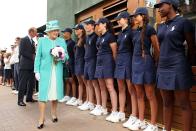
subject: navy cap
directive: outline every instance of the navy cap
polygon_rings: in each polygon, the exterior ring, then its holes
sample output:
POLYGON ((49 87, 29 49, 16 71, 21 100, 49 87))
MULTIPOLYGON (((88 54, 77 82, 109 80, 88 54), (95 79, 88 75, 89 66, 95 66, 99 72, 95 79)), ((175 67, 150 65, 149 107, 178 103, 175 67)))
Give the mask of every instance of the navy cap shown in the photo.
POLYGON ((120 12, 115 19, 120 20, 118 19, 125 18, 129 18, 129 13, 126 11, 122 11, 124 12, 120 12))
POLYGON ((70 28, 66 28, 60 32, 64 32, 62 33, 66 32, 70 32, 68 33, 72 34, 72 29, 70 28))
POLYGON ((76 30, 80 29, 84 30, 84 26, 82 24, 78 24, 74 26, 76 27, 72 28, 76 30))
POLYGON ((146 7, 139 7, 135 10, 134 14, 130 15, 131 17, 134 16, 141 14, 146 15, 148 15, 148 11, 146 7))
POLYGON ((95 21, 91 19, 88 20, 83 22, 86 24, 88 24, 95 25, 95 21))
POLYGON ((160 2, 154 5, 154 8, 158 8, 164 3, 172 4, 173 6, 178 7, 179 5, 179 0, 160 0, 160 2))
POLYGON ((97 25, 101 23, 104 24, 104 23, 108 23, 110 21, 106 18, 100 18, 95 24, 97 25))

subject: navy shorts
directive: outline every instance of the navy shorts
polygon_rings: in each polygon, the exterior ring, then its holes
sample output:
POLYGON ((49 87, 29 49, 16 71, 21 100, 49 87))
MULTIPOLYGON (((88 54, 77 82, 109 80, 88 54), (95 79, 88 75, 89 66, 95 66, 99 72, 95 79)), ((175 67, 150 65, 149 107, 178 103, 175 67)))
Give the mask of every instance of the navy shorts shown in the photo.
POLYGON ((96 58, 91 58, 93 59, 85 60, 84 71, 84 78, 87 80, 94 80, 95 79, 94 75, 95 77, 96 62, 96 58))
POLYGON ((135 84, 154 84, 156 79, 155 66, 154 61, 151 55, 146 55, 145 58, 142 57, 138 55, 139 56, 133 56, 132 67, 132 82, 135 84))
POLYGON ((71 75, 74 75, 75 74, 75 70, 74 67, 75 69, 74 64, 75 64, 74 61, 76 60, 72 59, 69 59, 68 63, 69 61, 68 68, 68 69, 71 75))
POLYGON ((84 75, 84 59, 82 58, 81 59, 77 59, 75 60, 74 71, 76 72, 74 72, 76 76, 84 75))
POLYGON ((114 70, 115 64, 113 58, 111 54, 107 54, 105 55, 101 55, 97 56, 96 69, 95 74, 95 78, 103 79, 106 78, 114 78, 114 70))
POLYGON ((115 72, 114 74, 115 78, 122 80, 129 79, 127 80, 131 80, 132 68, 132 57, 130 53, 124 53, 122 54, 118 54, 116 60, 115 72))

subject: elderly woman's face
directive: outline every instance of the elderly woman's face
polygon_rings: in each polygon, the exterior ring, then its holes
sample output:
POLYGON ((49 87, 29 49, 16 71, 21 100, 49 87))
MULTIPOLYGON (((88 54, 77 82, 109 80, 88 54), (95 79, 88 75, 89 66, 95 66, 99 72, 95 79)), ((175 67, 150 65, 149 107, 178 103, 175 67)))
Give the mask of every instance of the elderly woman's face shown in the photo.
POLYGON ((52 30, 54 31, 49 31, 48 34, 49 38, 54 39, 56 39, 57 38, 59 34, 59 30, 52 30))

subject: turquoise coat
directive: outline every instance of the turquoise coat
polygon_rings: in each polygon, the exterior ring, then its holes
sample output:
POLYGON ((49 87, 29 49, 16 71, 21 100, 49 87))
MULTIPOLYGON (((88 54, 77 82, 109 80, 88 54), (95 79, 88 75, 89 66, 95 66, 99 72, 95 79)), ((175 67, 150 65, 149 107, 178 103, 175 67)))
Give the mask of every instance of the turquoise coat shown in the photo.
MULTIPOLYGON (((51 78, 52 66, 53 62, 53 58, 51 54, 50 55, 50 50, 56 46, 60 46, 64 48, 66 53, 67 51, 67 44, 66 44, 64 39, 60 38, 55 39, 57 40, 52 40, 47 37, 43 37, 38 40, 38 45, 36 53, 35 61, 34 66, 34 72, 36 73, 40 73, 39 88, 39 95, 38 97, 39 101, 47 102, 48 100, 48 94, 50 86, 51 78)), ((64 59, 66 60, 60 61, 56 64, 56 69, 57 91, 57 99, 59 100, 63 98, 64 94, 64 90, 63 85, 64 87, 63 80, 63 64, 69 57, 67 52, 64 59)))

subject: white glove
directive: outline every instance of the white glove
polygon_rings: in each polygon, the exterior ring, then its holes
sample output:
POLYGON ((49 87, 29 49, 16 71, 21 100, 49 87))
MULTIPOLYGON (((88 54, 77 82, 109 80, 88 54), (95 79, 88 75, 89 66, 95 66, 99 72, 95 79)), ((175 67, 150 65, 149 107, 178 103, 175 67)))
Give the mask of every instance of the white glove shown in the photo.
POLYGON ((38 82, 40 79, 40 73, 35 73, 35 77, 38 82))

